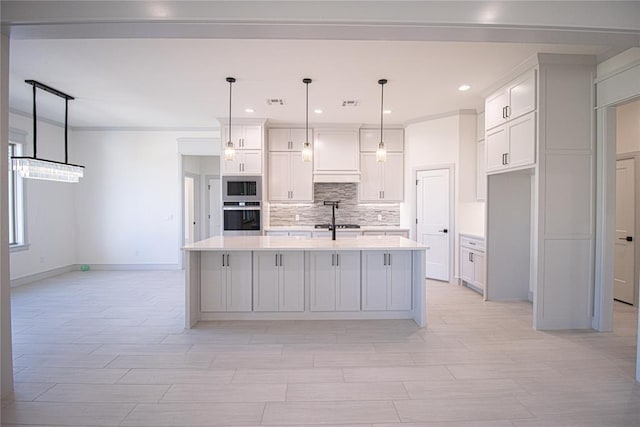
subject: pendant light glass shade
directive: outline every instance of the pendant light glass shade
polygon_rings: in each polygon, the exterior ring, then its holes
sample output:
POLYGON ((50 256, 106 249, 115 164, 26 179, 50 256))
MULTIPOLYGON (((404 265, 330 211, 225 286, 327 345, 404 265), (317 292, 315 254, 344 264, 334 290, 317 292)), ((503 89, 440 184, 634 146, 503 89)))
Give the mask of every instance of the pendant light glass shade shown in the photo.
POLYGON ((18 173, 22 178, 45 180, 61 182, 76 183, 84 176, 84 166, 72 164, 68 163, 68 101, 75 98, 58 90, 34 80, 26 80, 25 82, 32 85, 33 97, 33 156, 13 156, 11 159, 12 169, 18 173), (65 101, 65 119, 64 136, 65 158, 64 162, 53 161, 39 158, 37 156, 37 132, 36 89, 40 89, 64 99, 65 101))
POLYGON ((233 161, 235 157, 235 148, 233 142, 231 138, 232 133, 231 122, 231 118, 232 84, 237 80, 232 77, 227 77, 226 80, 229 84, 229 111, 228 134, 228 140, 224 149, 225 159, 228 161, 233 161))
POLYGON ((377 81, 381 86, 381 99, 380 122, 380 140, 376 154, 376 158, 377 162, 386 162, 387 157, 386 154, 386 150, 383 139, 383 125, 384 103, 384 86, 388 81, 385 79, 381 79, 377 81))
POLYGON ((309 137, 308 114, 308 104, 309 106, 308 95, 309 85, 313 80, 309 78, 304 78, 303 82, 306 86, 306 126, 305 141, 303 145, 302 154, 302 160, 305 162, 311 162, 313 153, 311 145, 309 141, 309 137))

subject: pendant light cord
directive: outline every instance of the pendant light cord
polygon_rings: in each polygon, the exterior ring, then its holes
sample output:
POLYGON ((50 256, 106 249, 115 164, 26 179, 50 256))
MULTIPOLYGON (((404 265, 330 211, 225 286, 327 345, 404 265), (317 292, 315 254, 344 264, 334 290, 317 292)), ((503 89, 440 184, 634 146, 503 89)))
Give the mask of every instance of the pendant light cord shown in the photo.
POLYGON ((229 136, 229 141, 231 141, 231 118, 232 98, 232 85, 233 81, 229 79, 227 79, 229 82, 230 87, 229 90, 229 136))
POLYGON ((383 115, 384 95, 384 83, 381 83, 381 118, 380 137, 380 142, 383 142, 383 115))
POLYGON ((309 140, 308 135, 309 126, 308 125, 308 98, 309 82, 306 82, 305 80, 306 88, 306 139, 305 141, 307 144, 309 140))

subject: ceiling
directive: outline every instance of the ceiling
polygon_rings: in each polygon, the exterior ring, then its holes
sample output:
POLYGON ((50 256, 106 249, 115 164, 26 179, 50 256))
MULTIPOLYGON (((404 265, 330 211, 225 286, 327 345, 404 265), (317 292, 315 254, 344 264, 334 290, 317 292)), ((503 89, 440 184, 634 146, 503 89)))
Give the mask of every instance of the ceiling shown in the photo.
MULTIPOLYGON (((216 117, 228 117, 228 84, 224 77, 233 76, 238 80, 233 86, 233 118, 263 118, 282 123, 304 123, 305 103, 304 77, 313 78, 309 91, 310 123, 380 123, 380 78, 389 79, 385 89, 385 109, 393 110, 384 122, 401 124, 422 117, 464 109, 482 108, 483 91, 535 52, 550 52, 600 55, 607 47, 583 45, 402 41, 202 39, 146 39, 12 39, 10 49, 10 108, 15 111, 31 112, 31 86, 24 83, 24 79, 34 79, 76 97, 69 105, 69 124, 77 128, 209 128, 219 126, 216 117), (266 99, 282 98, 285 106, 267 106, 266 99), (343 100, 358 100, 359 107, 341 107, 343 100), (472 89, 463 93, 456 89, 462 84, 469 84, 472 89), (322 108, 323 114, 313 114, 314 108, 322 108), (249 107, 255 109, 254 113, 244 112, 249 107)), ((38 115, 62 122, 64 118, 63 100, 38 91, 38 115)))

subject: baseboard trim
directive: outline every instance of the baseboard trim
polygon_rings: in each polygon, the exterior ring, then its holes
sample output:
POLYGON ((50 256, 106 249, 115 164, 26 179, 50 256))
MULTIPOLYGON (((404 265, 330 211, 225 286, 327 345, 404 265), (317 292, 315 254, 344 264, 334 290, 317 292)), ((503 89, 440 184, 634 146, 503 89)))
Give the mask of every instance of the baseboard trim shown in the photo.
MULTIPOLYGON (((133 271, 156 270, 180 270, 181 268, 179 264, 88 264, 91 270, 102 271, 133 271)), ((81 265, 77 264, 75 268, 79 269, 81 265)))
MULTIPOLYGON (((101 271, 146 271, 157 270, 161 271, 166 270, 181 270, 180 264, 89 264, 90 270, 101 271)), ((27 275, 17 278, 11 279, 10 284, 12 288, 53 277, 73 271, 79 271, 81 264, 73 264, 41 272, 27 275)))
POLYGON ((10 284, 11 288, 20 286, 53 277, 72 271, 77 270, 79 266, 71 264, 71 265, 64 266, 41 272, 27 275, 17 278, 10 280, 10 284))

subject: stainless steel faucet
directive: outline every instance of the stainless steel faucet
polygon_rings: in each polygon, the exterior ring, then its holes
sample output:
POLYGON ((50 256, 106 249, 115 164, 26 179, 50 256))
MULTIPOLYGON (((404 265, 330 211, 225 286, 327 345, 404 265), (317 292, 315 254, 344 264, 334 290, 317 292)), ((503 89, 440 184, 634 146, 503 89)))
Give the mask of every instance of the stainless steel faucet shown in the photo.
POLYGON ((329 205, 332 206, 332 219, 330 229, 332 232, 332 240, 336 240, 336 234, 335 213, 335 209, 338 209, 340 201, 324 201, 324 205, 327 206, 329 205))

